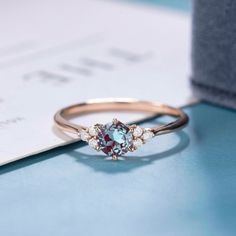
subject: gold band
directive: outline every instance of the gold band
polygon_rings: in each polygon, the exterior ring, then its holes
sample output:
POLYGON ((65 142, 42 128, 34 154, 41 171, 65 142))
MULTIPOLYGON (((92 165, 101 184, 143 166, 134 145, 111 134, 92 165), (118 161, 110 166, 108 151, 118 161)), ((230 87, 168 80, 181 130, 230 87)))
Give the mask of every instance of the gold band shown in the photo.
POLYGON ((68 132, 77 133, 86 128, 86 127, 72 123, 68 120, 73 117, 95 112, 118 111, 141 112, 145 112, 149 113, 153 115, 166 115, 178 118, 174 122, 156 127, 149 128, 155 135, 159 135, 169 133, 177 130, 184 127, 188 122, 188 117, 182 110, 165 105, 160 103, 154 102, 140 101, 132 99, 96 99, 94 100, 90 100, 86 102, 73 105, 62 109, 57 112, 54 117, 55 122, 59 128, 63 130, 68 132))
POLYGON ((111 156, 113 160, 117 160, 119 156, 123 155, 129 151, 134 151, 144 144, 150 139, 158 135, 172 132, 184 127, 188 122, 188 117, 184 112, 179 109, 174 108, 158 103, 154 102, 140 101, 132 99, 101 99, 97 100, 92 100, 82 103, 70 106, 62 109, 57 112, 54 117, 55 122, 59 128, 67 132, 77 133, 81 139, 89 144, 93 148, 98 151, 103 151, 106 155, 111 156), (112 123, 102 124, 96 124, 90 127, 86 127, 72 123, 70 119, 74 117, 97 112, 105 112, 107 111, 117 111, 140 112, 146 112, 155 115, 168 115, 176 118, 176 120, 167 124, 150 128, 143 128, 135 124, 131 125, 126 125, 116 119, 113 119, 112 123))

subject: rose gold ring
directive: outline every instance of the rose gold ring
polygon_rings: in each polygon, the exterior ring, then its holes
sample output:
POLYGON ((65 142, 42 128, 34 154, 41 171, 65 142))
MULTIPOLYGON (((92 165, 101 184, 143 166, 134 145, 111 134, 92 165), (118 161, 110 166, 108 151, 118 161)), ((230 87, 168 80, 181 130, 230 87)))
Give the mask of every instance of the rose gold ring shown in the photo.
POLYGON ((117 160, 119 156, 123 155, 129 151, 133 152, 143 145, 150 139, 156 136, 172 132, 184 127, 188 122, 188 117, 182 110, 155 102, 140 101, 132 99, 96 99, 66 107, 60 110, 54 115, 54 120, 57 125, 62 131, 76 133, 80 138, 80 139, 86 142, 93 148, 98 151, 103 151, 106 155, 111 156, 113 160, 117 160), (97 124, 87 127, 72 123, 70 119, 74 117, 90 113, 101 112, 105 112, 107 111, 117 111, 140 112, 146 112, 152 115, 167 115, 176 118, 173 122, 155 127, 147 128, 143 128, 135 124, 127 125, 114 118, 112 122, 107 124, 97 124))

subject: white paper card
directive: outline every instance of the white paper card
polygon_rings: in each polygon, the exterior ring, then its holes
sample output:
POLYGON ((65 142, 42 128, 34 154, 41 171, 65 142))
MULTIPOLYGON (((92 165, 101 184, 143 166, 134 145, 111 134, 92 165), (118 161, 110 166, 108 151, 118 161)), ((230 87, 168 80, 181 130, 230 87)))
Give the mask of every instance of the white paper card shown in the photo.
MULTIPOLYGON (((84 0, 76 1, 26 1, 12 3, 12 1, 1 3, 0 14, 0 28, 1 32, 0 53, 0 75, 1 79, 0 90, 0 137, 1 141, 0 152, 0 165, 71 142, 71 138, 60 138, 53 126, 53 115, 59 108, 93 98, 112 97, 129 97, 162 102, 176 106, 188 104, 191 100, 191 92, 188 84, 190 48, 190 21, 189 16, 178 12, 155 8, 144 7, 114 2, 84 0)), ((80 119, 85 124, 109 119, 115 115, 90 116, 89 119, 80 119)), ((139 117, 123 115, 122 119, 129 122, 139 117)))

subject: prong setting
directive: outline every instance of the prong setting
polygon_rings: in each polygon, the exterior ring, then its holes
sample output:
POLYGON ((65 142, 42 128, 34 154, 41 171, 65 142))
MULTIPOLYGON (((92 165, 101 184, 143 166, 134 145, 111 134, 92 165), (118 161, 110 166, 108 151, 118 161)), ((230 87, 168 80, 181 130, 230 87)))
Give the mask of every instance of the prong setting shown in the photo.
POLYGON ((137 138, 141 137, 143 133, 143 130, 140 126, 136 126, 133 130, 133 136, 137 138))
POLYGON ((117 118, 113 118, 112 122, 115 126, 118 122, 117 118))
POLYGON ((140 127, 140 126, 135 125, 131 125, 130 127, 133 137, 133 146, 134 150, 136 150, 142 146, 144 144, 150 139, 153 137, 154 137, 154 133, 149 129, 140 127))
POLYGON ((89 145, 91 147, 97 151, 102 151, 106 154, 112 157, 112 160, 116 160, 122 155, 129 151, 132 152, 139 148, 150 139, 155 136, 151 129, 143 128, 134 124, 134 125, 127 126, 122 123, 115 118, 114 118, 111 123, 105 124, 107 125, 98 124, 91 126, 88 128, 80 130, 79 135, 83 141, 87 142, 89 145))
POLYGON ((137 138, 133 140, 133 145, 135 150, 136 150, 143 145, 143 140, 139 138, 137 138))
POLYGON ((88 142, 91 137, 88 132, 88 129, 82 129, 79 134, 80 134, 80 136, 81 140, 88 142))
POLYGON ((97 136, 98 134, 98 129, 96 125, 92 126, 91 125, 88 129, 88 131, 91 137, 92 136, 97 136))
POLYGON ((117 159, 118 161, 118 156, 116 155, 112 155, 112 160, 116 161, 117 159))
POLYGON ((154 137, 154 133, 149 129, 145 129, 143 134, 142 137, 143 141, 146 142, 150 140, 150 139, 154 137))

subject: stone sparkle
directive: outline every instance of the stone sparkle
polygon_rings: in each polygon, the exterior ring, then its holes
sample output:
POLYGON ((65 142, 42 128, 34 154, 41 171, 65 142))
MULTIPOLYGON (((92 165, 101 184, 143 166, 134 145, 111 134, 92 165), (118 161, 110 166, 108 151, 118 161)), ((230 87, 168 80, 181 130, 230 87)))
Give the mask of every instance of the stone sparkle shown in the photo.
POLYGON ((130 147, 132 146, 132 135, 129 128, 121 122, 119 121, 115 121, 117 122, 109 123, 107 124, 101 127, 100 126, 100 131, 98 134, 99 145, 101 150, 102 151, 106 154, 110 156, 120 156, 128 152, 130 147))

